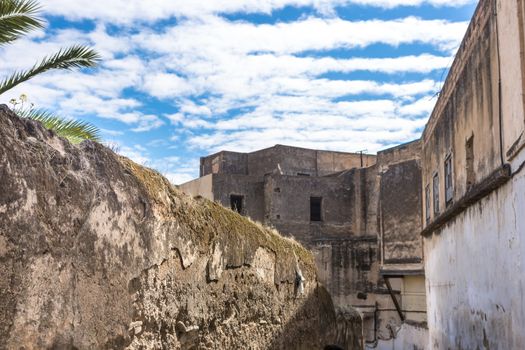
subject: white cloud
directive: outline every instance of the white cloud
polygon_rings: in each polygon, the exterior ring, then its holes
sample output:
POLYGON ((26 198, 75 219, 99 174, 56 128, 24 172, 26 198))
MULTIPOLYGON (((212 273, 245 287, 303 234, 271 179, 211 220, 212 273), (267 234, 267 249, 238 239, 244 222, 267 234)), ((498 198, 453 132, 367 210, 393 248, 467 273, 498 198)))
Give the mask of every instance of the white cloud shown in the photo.
POLYGON ((157 74, 147 75, 144 82, 143 89, 153 96, 160 98, 179 96, 186 96, 195 92, 195 87, 190 84, 187 80, 175 74, 165 73, 155 73, 157 74))
POLYGON ((338 48, 361 48, 374 44, 385 44, 394 46, 413 43, 428 43, 436 46, 443 50, 451 50, 457 47, 467 27, 468 22, 451 22, 444 20, 426 20, 415 17, 409 17, 393 20, 378 20, 350 21, 339 18, 326 19, 313 17, 293 22, 270 24, 255 24, 247 22, 229 21, 221 17, 212 16, 198 19, 184 20, 162 33, 150 32, 143 32, 135 36, 135 41, 145 49, 157 52, 172 53, 181 56, 191 53, 194 58, 202 59, 211 55, 218 58, 232 59, 232 57, 224 57, 223 53, 235 54, 262 53, 287 54, 299 53, 309 50, 328 50, 338 48))
POLYGON ((138 122, 138 126, 134 128, 130 129, 133 131, 136 132, 143 132, 150 131, 154 129, 156 129, 164 125, 164 122, 156 116, 154 115, 142 115, 139 120, 138 122))
POLYGON ((354 4, 384 8, 392 8, 400 6, 420 6, 424 4, 429 4, 435 6, 451 6, 456 7, 474 3, 475 0, 215 0, 199 1, 177 0, 158 0, 154 1, 134 0, 113 0, 109 1, 95 0, 46 0, 45 9, 49 14, 60 15, 72 20, 89 19, 99 20, 111 23, 131 24, 138 21, 152 22, 173 17, 199 17, 206 15, 224 13, 264 13, 269 14, 273 11, 289 6, 298 7, 313 7, 321 14, 334 14, 334 7, 354 4))
POLYGON ((123 145, 115 141, 115 146, 116 152, 128 158, 141 165, 147 166, 151 161, 148 155, 144 153, 145 152, 136 145, 130 146, 123 145))
POLYGON ((172 183, 176 185, 179 185, 192 180, 195 179, 198 174, 196 174, 192 171, 193 172, 172 172, 164 173, 163 175, 172 183))

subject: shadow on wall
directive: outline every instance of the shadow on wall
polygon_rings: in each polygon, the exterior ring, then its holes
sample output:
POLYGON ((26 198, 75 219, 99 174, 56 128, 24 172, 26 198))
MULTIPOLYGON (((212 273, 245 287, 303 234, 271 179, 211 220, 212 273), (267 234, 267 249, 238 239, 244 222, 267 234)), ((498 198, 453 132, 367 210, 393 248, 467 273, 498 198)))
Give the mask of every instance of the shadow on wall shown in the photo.
POLYGON ((363 348, 362 341, 362 323, 361 318, 357 311, 351 312, 339 312, 336 316, 336 312, 328 312, 325 310, 334 310, 333 302, 329 294, 324 287, 318 286, 301 308, 296 311, 295 315, 283 328, 279 336, 272 341, 268 349, 273 350, 291 349, 296 350, 309 350, 313 349, 336 350, 357 350, 363 348), (324 315, 319 320, 319 330, 313 333, 309 328, 307 322, 318 315, 324 315), (325 339, 333 339, 332 343, 326 344, 319 343, 319 334, 323 334, 325 339))

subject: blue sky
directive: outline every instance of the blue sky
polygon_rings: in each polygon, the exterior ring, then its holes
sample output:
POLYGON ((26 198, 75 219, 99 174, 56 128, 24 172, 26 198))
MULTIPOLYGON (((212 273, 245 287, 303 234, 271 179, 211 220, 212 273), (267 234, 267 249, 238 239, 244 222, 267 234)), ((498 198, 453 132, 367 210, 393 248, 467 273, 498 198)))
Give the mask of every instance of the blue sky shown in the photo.
POLYGON ((213 1, 171 0, 144 1, 134 0, 89 1, 47 0, 42 2, 48 26, 13 45, 0 48, 3 63, 0 72, 2 76, 17 69, 31 66, 35 61, 63 46, 79 42, 95 47, 104 58, 98 68, 74 72, 52 72, 22 85, 2 97, 2 104, 24 92, 36 106, 50 109, 63 115, 88 121, 102 129, 102 137, 121 153, 140 163, 157 169, 177 184, 198 176, 199 157, 219 150, 250 151, 279 144, 344 151, 368 150, 372 152, 419 137, 476 5, 474 0, 217 0, 213 1))

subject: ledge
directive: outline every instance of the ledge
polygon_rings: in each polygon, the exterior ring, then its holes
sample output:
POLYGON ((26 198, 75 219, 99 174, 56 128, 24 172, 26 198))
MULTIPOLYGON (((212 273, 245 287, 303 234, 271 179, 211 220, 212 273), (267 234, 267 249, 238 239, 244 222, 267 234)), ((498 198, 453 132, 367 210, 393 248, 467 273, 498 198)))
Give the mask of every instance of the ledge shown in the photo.
POLYGON ((381 266, 379 272, 381 276, 393 278, 397 277, 410 276, 416 276, 425 274, 424 267, 422 263, 418 263, 416 264, 413 263, 409 264, 385 264, 381 266))
POLYGON ((331 242, 377 242, 378 240, 377 236, 372 236, 369 235, 365 236, 343 237, 333 237, 317 238, 312 240, 312 242, 316 243, 331 242))
POLYGON ((424 228, 421 233, 422 236, 428 236, 454 218, 469 207, 488 195, 495 190, 507 182, 511 177, 511 168, 509 164, 505 164, 497 169, 486 178, 480 182, 472 186, 472 187, 466 194, 424 228))

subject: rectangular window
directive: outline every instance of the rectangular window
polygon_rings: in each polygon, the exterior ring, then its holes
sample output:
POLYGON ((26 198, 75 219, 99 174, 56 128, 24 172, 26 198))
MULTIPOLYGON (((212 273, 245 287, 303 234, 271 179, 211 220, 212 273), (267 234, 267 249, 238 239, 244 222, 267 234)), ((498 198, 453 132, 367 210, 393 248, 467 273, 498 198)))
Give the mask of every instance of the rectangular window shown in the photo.
POLYGON ((452 160, 452 156, 448 155, 446 159, 444 164, 445 178, 445 198, 447 206, 452 202, 453 196, 453 181, 452 160))
POLYGON ((439 213, 439 177, 438 173, 436 173, 433 178, 433 198, 434 214, 436 217, 439 213))
POLYGON ((308 177, 311 175, 307 173, 302 173, 298 172, 297 175, 298 176, 304 176, 308 177))
POLYGON ((232 210, 237 212, 242 215, 243 213, 243 204, 244 196, 240 195, 230 195, 230 205, 232 210))
POLYGON ((430 185, 427 185, 425 189, 425 209, 426 223, 429 223, 431 215, 431 202, 430 189, 430 185))
POLYGON ((322 197, 310 197, 310 221, 314 221, 317 222, 322 221, 321 213, 322 207, 322 197))
POLYGON ((467 189, 468 189, 473 185, 475 181, 474 162, 474 135, 472 135, 466 142, 466 161, 467 189))

